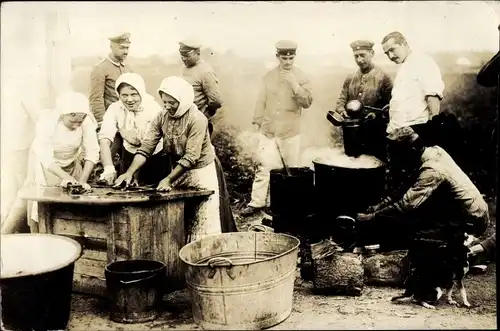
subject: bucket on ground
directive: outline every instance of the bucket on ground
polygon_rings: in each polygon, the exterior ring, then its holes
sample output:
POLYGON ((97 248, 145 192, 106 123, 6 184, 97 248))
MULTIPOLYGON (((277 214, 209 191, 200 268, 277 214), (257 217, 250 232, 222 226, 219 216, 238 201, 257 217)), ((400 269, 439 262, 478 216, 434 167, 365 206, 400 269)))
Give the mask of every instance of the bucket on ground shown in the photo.
POLYGON ((106 266, 105 271, 106 285, 108 294, 110 309, 110 319, 119 323, 141 323, 154 320, 158 317, 158 309, 165 291, 166 285, 166 266, 163 262, 148 260, 129 260, 113 262, 106 266))
POLYGON ((186 264, 186 283, 191 296, 194 321, 204 329, 260 329, 270 327, 283 321, 291 314, 299 240, 292 236, 278 233, 248 231, 250 232, 226 233, 209 236, 186 245, 179 252, 180 259, 186 264))
POLYGON ((310 215, 314 213, 314 174, 313 170, 307 167, 294 167, 289 169, 290 173, 286 173, 285 169, 274 169, 270 171, 270 205, 273 216, 273 227, 276 232, 287 232, 296 235, 304 232, 305 223, 307 223, 306 218, 310 215))
POLYGON ((74 263, 81 255, 82 249, 79 243, 66 237, 48 234, 10 234, 1 236, 1 275, 0 279, 2 322, 4 330, 65 330, 70 318, 74 263))

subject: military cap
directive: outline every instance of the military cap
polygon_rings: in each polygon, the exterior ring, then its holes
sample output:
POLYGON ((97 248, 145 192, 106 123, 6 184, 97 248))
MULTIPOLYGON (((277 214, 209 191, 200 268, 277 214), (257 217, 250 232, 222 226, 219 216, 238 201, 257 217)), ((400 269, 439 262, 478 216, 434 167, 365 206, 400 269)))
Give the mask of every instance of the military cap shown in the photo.
POLYGON ((183 53, 192 51, 193 50, 197 50, 201 49, 201 45, 197 42, 193 40, 184 40, 180 42, 179 43, 179 51, 183 53))
POLYGON ((289 40, 279 40, 275 45, 278 54, 281 55, 295 55, 296 53, 297 45, 298 44, 293 41, 289 40))
POLYGON ((351 47, 353 51, 360 50, 373 50, 374 42, 367 40, 356 40, 351 43, 350 46, 351 47))
POLYGON ((401 127, 403 128, 398 128, 391 132, 387 137, 389 141, 391 144, 406 145, 410 145, 419 138, 418 134, 410 127, 401 127))
POLYGON ((111 42, 120 44, 121 45, 127 46, 131 44, 130 39, 131 34, 127 32, 121 34, 113 36, 108 38, 111 42))

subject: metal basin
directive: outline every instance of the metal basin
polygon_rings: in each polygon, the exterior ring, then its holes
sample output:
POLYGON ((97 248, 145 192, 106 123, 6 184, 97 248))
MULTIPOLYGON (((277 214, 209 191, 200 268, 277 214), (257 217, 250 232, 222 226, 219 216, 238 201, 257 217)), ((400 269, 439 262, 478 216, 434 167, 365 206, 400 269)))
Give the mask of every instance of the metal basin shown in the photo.
POLYGON ((194 321, 205 329, 260 329, 270 327, 284 321, 291 313, 299 240, 292 236, 269 232, 237 232, 210 236, 186 245, 179 252, 180 259, 186 264, 186 283, 191 295, 194 321))

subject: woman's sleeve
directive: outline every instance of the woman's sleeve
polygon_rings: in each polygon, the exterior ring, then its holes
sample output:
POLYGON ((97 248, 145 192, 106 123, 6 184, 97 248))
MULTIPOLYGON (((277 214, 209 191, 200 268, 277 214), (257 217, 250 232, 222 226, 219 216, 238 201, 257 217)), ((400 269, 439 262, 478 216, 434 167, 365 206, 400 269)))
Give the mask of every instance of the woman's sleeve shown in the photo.
POLYGON ((188 128, 187 141, 186 146, 185 153, 182 157, 178 162, 179 164, 188 169, 193 167, 200 158, 204 139, 208 131, 208 119, 204 116, 196 116, 189 125, 188 128))
POLYGON ((97 131, 97 126, 90 118, 86 118, 82 124, 83 134, 83 147, 85 154, 85 159, 95 164, 99 163, 99 157, 100 149, 97 137, 96 129, 97 131))
POLYGON ((103 117, 100 130, 98 134, 98 140, 103 139, 109 139, 112 143, 118 130, 117 115, 117 110, 115 102, 109 106, 103 117))
POLYGON ((158 113, 154 119, 151 123, 144 137, 141 141, 141 147, 137 150, 137 154, 143 155, 144 157, 149 158, 154 152, 157 145, 163 137, 162 126, 162 121, 164 114, 163 110, 162 112, 158 113))

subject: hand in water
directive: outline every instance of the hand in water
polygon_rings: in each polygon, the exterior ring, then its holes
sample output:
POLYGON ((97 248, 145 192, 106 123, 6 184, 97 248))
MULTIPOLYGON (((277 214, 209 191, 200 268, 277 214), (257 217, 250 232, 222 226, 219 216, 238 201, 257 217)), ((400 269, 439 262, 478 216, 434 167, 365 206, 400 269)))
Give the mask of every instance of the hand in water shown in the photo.
POLYGON ((169 177, 167 177, 160 181, 160 182, 156 189, 157 189, 157 191, 165 192, 169 192, 173 189, 172 188, 171 184, 172 185, 171 181, 169 177))
POLYGON ((134 177, 134 175, 130 174, 127 172, 125 172, 125 173, 119 176, 116 180, 114 184, 114 187, 122 187, 126 188, 130 186, 137 186, 137 181, 134 177))
POLYGON ((89 191, 91 190, 91 186, 87 183, 85 182, 81 182, 79 183, 85 191, 89 191))
POLYGON ((108 185, 113 185, 113 184, 116 179, 116 172, 113 167, 113 169, 107 169, 105 168, 103 172, 100 176, 99 179, 99 181, 103 181, 104 182, 108 185))
POLYGON ((78 185, 80 184, 75 178, 71 177, 70 178, 66 178, 61 181, 60 186, 64 188, 67 188, 69 184, 74 185, 78 185))

